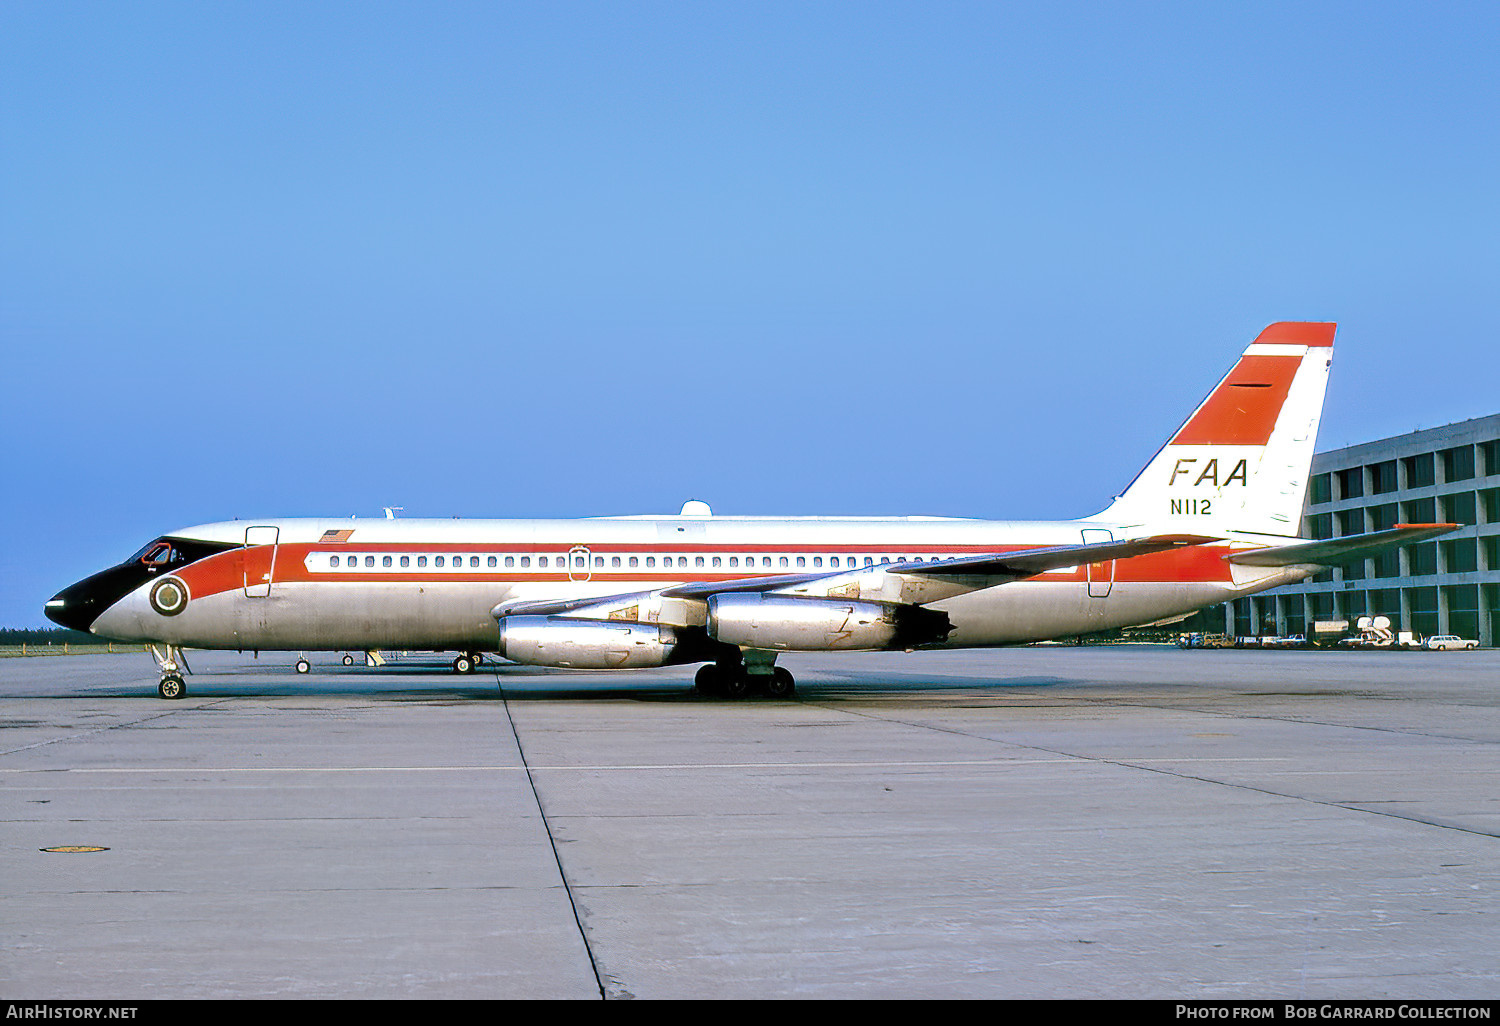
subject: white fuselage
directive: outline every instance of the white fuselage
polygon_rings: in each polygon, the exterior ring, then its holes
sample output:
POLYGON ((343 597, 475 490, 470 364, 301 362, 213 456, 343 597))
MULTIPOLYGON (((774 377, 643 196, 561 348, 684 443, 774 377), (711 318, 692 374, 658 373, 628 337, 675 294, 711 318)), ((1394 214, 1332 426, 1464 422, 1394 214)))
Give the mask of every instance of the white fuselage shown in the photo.
MULTIPOLYGON (((494 608, 504 603, 655 592, 674 584, 802 574, 1111 540, 1117 528, 1093 521, 1009 522, 931 518, 752 518, 679 516, 551 520, 282 520, 236 521, 199 526, 165 536, 235 546, 171 572, 184 594, 152 593, 166 577, 149 579, 103 611, 90 628, 101 636, 190 647, 259 650, 413 649, 493 651, 498 637, 494 608)), ((1225 546, 1199 547, 1063 569, 932 603, 949 616, 954 628, 942 647, 990 646, 1069 636, 1159 620, 1303 576, 1303 571, 1233 568, 1223 560, 1225 546)))

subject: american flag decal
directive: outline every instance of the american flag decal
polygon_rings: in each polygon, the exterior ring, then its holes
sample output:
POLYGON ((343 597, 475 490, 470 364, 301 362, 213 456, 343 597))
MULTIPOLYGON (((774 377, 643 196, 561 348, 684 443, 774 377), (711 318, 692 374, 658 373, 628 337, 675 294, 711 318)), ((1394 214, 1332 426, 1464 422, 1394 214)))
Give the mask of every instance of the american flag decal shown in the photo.
POLYGON ((352 528, 351 530, 329 530, 324 533, 319 541, 322 543, 340 543, 348 541, 353 532, 352 528))

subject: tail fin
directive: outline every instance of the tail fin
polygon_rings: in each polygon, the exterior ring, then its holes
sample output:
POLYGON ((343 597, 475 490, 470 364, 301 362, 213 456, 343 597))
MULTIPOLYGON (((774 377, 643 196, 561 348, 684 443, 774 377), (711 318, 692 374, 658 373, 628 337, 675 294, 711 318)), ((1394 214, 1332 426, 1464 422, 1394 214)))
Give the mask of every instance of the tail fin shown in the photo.
POLYGON ((1115 502, 1095 519, 1165 531, 1190 531, 1197 534, 1237 531, 1293 537, 1298 534, 1306 486, 1322 408, 1336 324, 1312 322, 1280 322, 1268 326, 1245 351, 1234 367, 1115 502))

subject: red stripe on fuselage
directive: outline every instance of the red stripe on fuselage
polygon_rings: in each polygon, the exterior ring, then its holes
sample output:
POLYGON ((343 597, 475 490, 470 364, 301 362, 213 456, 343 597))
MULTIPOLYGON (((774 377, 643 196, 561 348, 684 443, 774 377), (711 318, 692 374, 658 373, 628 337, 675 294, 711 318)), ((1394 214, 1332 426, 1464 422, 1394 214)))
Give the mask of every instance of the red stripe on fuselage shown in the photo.
MULTIPOLYGON (((572 578, 565 567, 552 572, 502 568, 442 572, 427 568, 399 571, 371 570, 310 572, 304 564, 310 552, 323 556, 357 549, 360 554, 386 552, 408 554, 464 553, 486 555, 493 546, 383 544, 334 549, 322 543, 290 543, 277 546, 273 584, 316 582, 345 585, 364 583, 400 583, 436 586, 448 583, 608 583, 662 585, 690 582, 718 582, 797 573, 834 573, 873 569, 862 566, 854 568, 757 567, 735 572, 722 568, 678 567, 653 571, 640 568, 587 568, 587 577, 572 578)), ((1117 583, 1223 583, 1231 580, 1224 556, 1231 550, 1222 546, 1193 546, 1114 561, 1113 580, 1117 583)), ((1024 551, 1042 546, 991 546, 917 545, 883 548, 866 545, 693 545, 651 549, 630 545, 588 546, 590 554, 608 555, 614 552, 667 556, 761 552, 795 554, 861 553, 897 556, 913 552, 951 556, 1024 551)), ((195 599, 244 588, 245 549, 236 549, 200 560, 177 572, 195 599)), ((1057 583, 1080 582, 1086 577, 1083 566, 1070 573, 1045 573, 1030 579, 1057 583)), ((506 554, 565 555, 572 547, 543 545, 526 549, 506 548, 506 554)), ((1109 576, 1106 563, 1093 576, 1109 576)), ((252 557, 251 565, 264 566, 264 560, 252 557)))

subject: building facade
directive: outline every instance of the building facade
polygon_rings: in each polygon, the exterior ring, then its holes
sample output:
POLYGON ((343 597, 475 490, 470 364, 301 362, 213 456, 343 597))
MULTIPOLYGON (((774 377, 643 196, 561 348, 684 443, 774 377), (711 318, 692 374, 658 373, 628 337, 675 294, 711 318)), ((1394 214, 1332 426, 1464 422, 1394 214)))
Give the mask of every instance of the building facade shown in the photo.
POLYGON ((1398 524, 1459 523, 1464 527, 1439 539, 1403 547, 1321 573, 1299 584, 1276 589, 1209 611, 1203 626, 1238 636, 1312 634, 1314 622, 1347 620, 1351 626, 1361 615, 1387 615, 1395 628, 1422 635, 1455 634, 1489 647, 1500 643, 1500 418, 1499 414, 1317 454, 1313 461, 1303 520, 1303 536, 1316 540, 1386 529, 1398 524))

